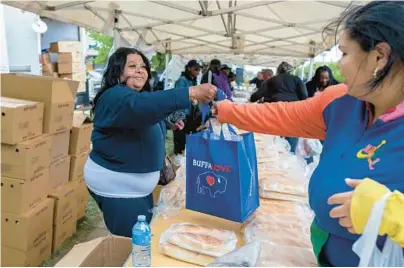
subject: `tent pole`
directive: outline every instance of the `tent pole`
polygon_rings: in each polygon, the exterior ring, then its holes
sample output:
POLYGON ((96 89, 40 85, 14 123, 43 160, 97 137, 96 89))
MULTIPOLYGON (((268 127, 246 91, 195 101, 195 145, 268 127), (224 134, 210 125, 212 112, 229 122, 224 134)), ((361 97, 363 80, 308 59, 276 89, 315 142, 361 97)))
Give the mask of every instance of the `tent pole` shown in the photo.
POLYGON ((310 58, 310 60, 309 73, 307 79, 311 79, 313 76, 314 59, 315 58, 310 58))
POLYGON ((302 64, 301 67, 301 71, 300 76, 301 80, 304 80, 304 64, 302 64))
POLYGON ((165 75, 164 90, 167 90, 168 88, 168 69, 167 71, 169 60, 170 44, 171 43, 166 43, 165 56, 165 75))

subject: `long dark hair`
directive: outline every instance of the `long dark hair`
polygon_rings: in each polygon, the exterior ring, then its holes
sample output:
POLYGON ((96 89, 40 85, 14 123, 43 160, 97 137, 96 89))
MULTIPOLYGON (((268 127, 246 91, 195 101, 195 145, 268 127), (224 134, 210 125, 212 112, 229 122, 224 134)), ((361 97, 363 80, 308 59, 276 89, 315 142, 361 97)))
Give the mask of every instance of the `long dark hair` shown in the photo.
POLYGON ((394 64, 399 63, 404 64, 404 2, 400 1, 373 1, 363 6, 350 6, 337 21, 333 22, 326 27, 325 31, 331 28, 335 28, 335 37, 338 34, 340 26, 348 31, 350 38, 358 43, 363 51, 369 52, 375 49, 376 45, 382 42, 388 43, 391 48, 391 53, 385 67, 377 72, 375 76, 369 83, 370 88, 373 90, 382 83, 389 74, 394 64))
POLYGON ((326 87, 334 85, 341 83, 335 79, 333 75, 332 71, 328 66, 324 65, 325 66, 321 66, 316 69, 315 74, 312 79, 313 82, 316 86, 317 88, 318 84, 319 86, 321 73, 326 72, 328 72, 329 76, 329 81, 327 86, 326 87))
MULTIPOLYGON (((107 90, 119 84, 120 84, 120 77, 123 73, 127 60, 127 56, 131 54, 137 54, 141 56, 145 64, 148 75, 147 81, 141 91, 151 91, 150 81, 151 77, 151 69, 149 61, 145 55, 141 52, 134 48, 126 47, 120 47, 111 55, 108 61, 107 67, 103 75, 101 84, 101 88, 94 98, 93 103, 92 114, 94 114, 97 103, 101 95, 107 90)), ((124 86, 125 82, 122 83, 124 86)))
POLYGON ((283 61, 284 62, 281 62, 277 69, 277 73, 278 75, 281 74, 289 74, 293 71, 293 67, 292 65, 288 63, 283 61))

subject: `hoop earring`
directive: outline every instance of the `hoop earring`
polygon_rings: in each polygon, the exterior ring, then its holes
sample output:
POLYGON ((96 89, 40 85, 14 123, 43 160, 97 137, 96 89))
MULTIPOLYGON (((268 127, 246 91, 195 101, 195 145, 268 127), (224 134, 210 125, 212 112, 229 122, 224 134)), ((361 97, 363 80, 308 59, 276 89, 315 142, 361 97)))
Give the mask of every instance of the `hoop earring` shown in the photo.
POLYGON ((374 71, 373 75, 374 79, 377 79, 378 77, 378 71, 379 71, 377 67, 374 71))

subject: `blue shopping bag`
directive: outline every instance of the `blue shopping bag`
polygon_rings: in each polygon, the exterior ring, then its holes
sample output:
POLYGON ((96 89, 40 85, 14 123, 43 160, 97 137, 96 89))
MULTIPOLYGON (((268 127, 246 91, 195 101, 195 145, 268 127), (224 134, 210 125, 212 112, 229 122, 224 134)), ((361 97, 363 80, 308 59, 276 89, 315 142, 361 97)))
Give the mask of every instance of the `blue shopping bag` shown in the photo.
POLYGON ((220 136, 212 139, 213 130, 211 124, 207 131, 186 136, 186 208, 192 210, 237 222, 244 222, 259 206, 259 193, 256 151, 253 133, 239 135, 229 126, 230 135, 241 137, 239 140, 227 140, 224 138, 223 129, 221 129, 220 136))

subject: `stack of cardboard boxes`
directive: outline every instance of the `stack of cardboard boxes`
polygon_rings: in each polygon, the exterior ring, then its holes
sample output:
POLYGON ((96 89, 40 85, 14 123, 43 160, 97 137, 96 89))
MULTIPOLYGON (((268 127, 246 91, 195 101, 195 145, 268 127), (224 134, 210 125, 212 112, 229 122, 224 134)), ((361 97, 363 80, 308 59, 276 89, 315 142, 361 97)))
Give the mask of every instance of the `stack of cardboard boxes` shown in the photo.
POLYGON ((40 62, 42 65, 42 72, 43 76, 47 76, 55 78, 58 78, 59 76, 57 68, 57 55, 52 53, 46 53, 40 55, 40 62))
POLYGON ((81 92, 85 91, 86 72, 83 70, 82 57, 83 59, 82 45, 80 42, 68 41, 60 41, 62 42, 51 43, 49 52, 57 53, 57 66, 58 72, 60 77, 74 80, 80 82, 77 92, 81 92))
POLYGON ((85 215, 86 211, 86 206, 89 194, 86 186, 84 180, 84 167, 88 157, 91 147, 91 134, 93 129, 93 125, 88 117, 81 112, 75 112, 73 119, 73 127, 70 133, 70 139, 69 154, 71 157, 69 177, 69 181, 70 181, 76 185, 77 194, 77 218, 78 220, 82 219, 85 215))
MULTIPOLYGON (((2 140, 1 149, 2 156, 1 160, 2 176, 1 180, 2 216, 2 266, 37 266, 49 257, 51 253, 59 248, 65 240, 75 232, 79 208, 79 200, 83 200, 85 183, 80 179, 69 183, 71 158, 69 154, 71 130, 74 134, 73 121, 74 100, 78 85, 77 81, 50 78, 46 77, 12 74, 2 74, 1 79, 2 140)), ((72 135, 72 142, 77 144, 77 139, 72 135)))
POLYGON ((47 198, 47 187, 49 179, 49 168, 50 162, 51 140, 48 135, 42 135, 43 131, 44 106, 42 103, 1 97, 1 106, 2 119, 1 126, 2 136, 1 143, 1 205, 2 235, 1 239, 2 257, 2 266, 37 266, 43 261, 50 256, 52 244, 53 204, 53 200, 47 198))
POLYGON ((49 53, 42 54, 40 60, 42 64, 43 75, 48 76, 57 77, 79 81, 78 92, 84 92, 85 90, 86 74, 82 67, 83 66, 82 61, 82 46, 80 42, 68 41, 63 41, 59 42, 51 43, 49 53))

